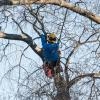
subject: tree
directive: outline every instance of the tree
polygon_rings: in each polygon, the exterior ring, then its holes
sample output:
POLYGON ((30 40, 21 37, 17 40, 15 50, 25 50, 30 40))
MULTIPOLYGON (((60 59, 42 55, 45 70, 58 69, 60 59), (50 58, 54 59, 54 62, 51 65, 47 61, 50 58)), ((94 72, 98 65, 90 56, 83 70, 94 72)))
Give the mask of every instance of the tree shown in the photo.
POLYGON ((99 54, 100 54, 99 50, 100 38, 99 32, 100 33, 99 25, 95 23, 100 23, 100 17, 88 11, 88 9, 92 9, 95 13, 99 14, 99 10, 97 5, 100 4, 99 0, 90 2, 88 1, 82 1, 84 2, 77 1, 69 2, 62 0, 40 0, 36 1, 32 0, 31 1, 25 0, 18 1, 12 0, 2 0, 4 1, 0 1, 1 5, 5 5, 6 6, 1 6, 0 13, 2 18, 0 21, 2 30, 0 33, 0 38, 2 38, 7 40, 9 41, 1 41, 1 50, 3 51, 1 55, 1 61, 6 61, 10 67, 6 74, 5 72, 4 77, 13 81, 17 82, 18 87, 17 88, 17 97, 18 97, 23 100, 35 100, 37 97, 37 100, 41 100, 45 98, 45 97, 49 99, 50 98, 53 100, 75 100, 75 98, 79 99, 83 97, 86 99, 92 100, 96 100, 100 98, 99 95, 100 92, 99 87, 98 81, 100 74, 97 70, 100 70, 99 63, 99 58, 100 60, 99 54), (52 80, 45 78, 44 73, 43 75, 41 74, 42 68, 42 64, 39 68, 39 65, 31 62, 35 62, 32 57, 28 54, 26 52, 30 52, 29 48, 31 48, 35 53, 37 55, 42 59, 42 50, 38 43, 40 39, 39 37, 41 33, 47 33, 49 32, 55 32, 60 40, 61 52, 62 50, 61 65, 63 66, 64 70, 63 77, 61 74, 58 79, 57 77, 52 80), (4 31, 8 31, 9 26, 7 25, 12 25, 10 26, 14 28, 18 31, 15 31, 13 28, 14 33, 13 34, 9 34, 4 31), (19 55, 19 59, 18 59, 17 63, 12 64, 14 63, 10 60, 11 55, 14 60, 16 56, 13 54, 19 55), (17 78, 14 80, 13 77, 13 72, 17 72, 15 73, 18 74, 17 78), (14 42, 13 44, 12 40, 23 41, 18 43, 14 42), (11 48, 9 52, 10 45, 13 48, 17 47, 17 49, 12 49, 11 48), (31 70, 29 68, 34 68, 33 67, 33 66, 37 68, 31 70), (84 10, 79 7, 83 7, 87 9, 84 10), (68 10, 71 10, 77 13, 75 13, 74 13, 68 10), (23 47, 18 48, 21 44, 23 47), (23 46, 23 42, 27 43, 27 46, 25 43, 23 46), (84 88, 85 88, 88 87, 85 92, 84 88), (20 51, 20 54, 15 52, 20 51), (26 66, 26 65, 31 66, 28 68, 26 66), (15 32, 19 33, 15 35, 15 32), (79 13, 80 15, 75 14, 79 13), (86 17, 81 17, 81 16, 85 16, 86 17), (10 54, 10 57, 7 55, 10 54), (94 4, 94 6, 90 5, 94 4), (9 6, 6 5, 11 5, 9 6), (32 85, 34 84, 35 86, 32 85))

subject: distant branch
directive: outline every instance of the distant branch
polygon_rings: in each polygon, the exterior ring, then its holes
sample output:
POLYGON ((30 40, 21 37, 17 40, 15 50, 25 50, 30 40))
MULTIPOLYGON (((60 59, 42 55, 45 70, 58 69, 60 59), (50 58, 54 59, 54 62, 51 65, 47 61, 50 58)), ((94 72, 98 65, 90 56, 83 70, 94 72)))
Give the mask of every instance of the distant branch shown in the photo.
POLYGON ((80 75, 71 80, 68 85, 69 88, 73 85, 80 81, 82 79, 87 77, 96 78, 100 79, 100 72, 96 73, 89 73, 80 75))

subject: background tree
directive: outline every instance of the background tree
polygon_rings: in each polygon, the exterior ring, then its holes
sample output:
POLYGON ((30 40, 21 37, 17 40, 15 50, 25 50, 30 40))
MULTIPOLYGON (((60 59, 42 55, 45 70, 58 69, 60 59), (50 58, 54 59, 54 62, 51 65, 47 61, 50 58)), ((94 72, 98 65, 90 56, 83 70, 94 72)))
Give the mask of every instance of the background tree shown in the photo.
MULTIPOLYGON (((23 0, 19 1, 11 0, 1 0, 0 14, 1 18, 0 21, 1 27, 0 38, 2 38, 0 41, 0 48, 1 74, 3 76, 1 79, 1 87, 5 86, 6 90, 11 90, 14 98, 14 93, 16 94, 15 97, 20 100, 42 100, 46 99, 59 100, 82 100, 80 99, 87 100, 99 100, 100 96, 99 97, 100 91, 99 79, 100 73, 99 75, 100 65, 99 61, 100 59, 100 52, 99 48, 100 44, 100 26, 96 23, 100 23, 100 19, 99 15, 100 13, 99 8, 100 2, 99 0, 85 1, 71 0, 73 1, 53 0, 39 0, 34 2, 34 0, 23 0), (60 48, 62 53, 61 58, 61 64, 64 70, 62 74, 59 79, 54 78, 54 80, 46 78, 43 72, 42 65, 42 53, 41 44, 39 36, 43 33, 48 33, 51 32, 55 32, 58 38, 60 38, 60 48)), ((11 96, 8 97, 11 99, 11 96)))

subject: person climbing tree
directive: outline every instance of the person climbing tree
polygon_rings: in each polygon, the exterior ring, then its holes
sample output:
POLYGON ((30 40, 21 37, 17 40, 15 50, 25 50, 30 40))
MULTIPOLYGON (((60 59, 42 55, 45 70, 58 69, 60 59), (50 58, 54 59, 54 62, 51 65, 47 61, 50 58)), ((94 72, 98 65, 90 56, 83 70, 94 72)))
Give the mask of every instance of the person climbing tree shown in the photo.
POLYGON ((56 70, 57 73, 61 72, 60 71, 60 62, 59 47, 59 42, 56 42, 57 39, 55 34, 53 33, 51 33, 46 36, 42 34, 40 37, 41 37, 41 39, 43 50, 43 55, 44 61, 43 68, 45 72, 46 76, 48 76, 50 78, 54 76, 56 70))

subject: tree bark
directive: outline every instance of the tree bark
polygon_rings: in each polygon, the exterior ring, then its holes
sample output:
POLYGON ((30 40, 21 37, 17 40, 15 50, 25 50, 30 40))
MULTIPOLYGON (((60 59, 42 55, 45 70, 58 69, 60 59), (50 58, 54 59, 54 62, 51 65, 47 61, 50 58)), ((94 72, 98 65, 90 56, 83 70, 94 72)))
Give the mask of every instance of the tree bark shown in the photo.
POLYGON ((69 87, 67 87, 66 81, 64 79, 60 74, 59 76, 55 76, 54 78, 54 82, 57 89, 57 94, 53 100, 71 100, 70 95, 69 87))

